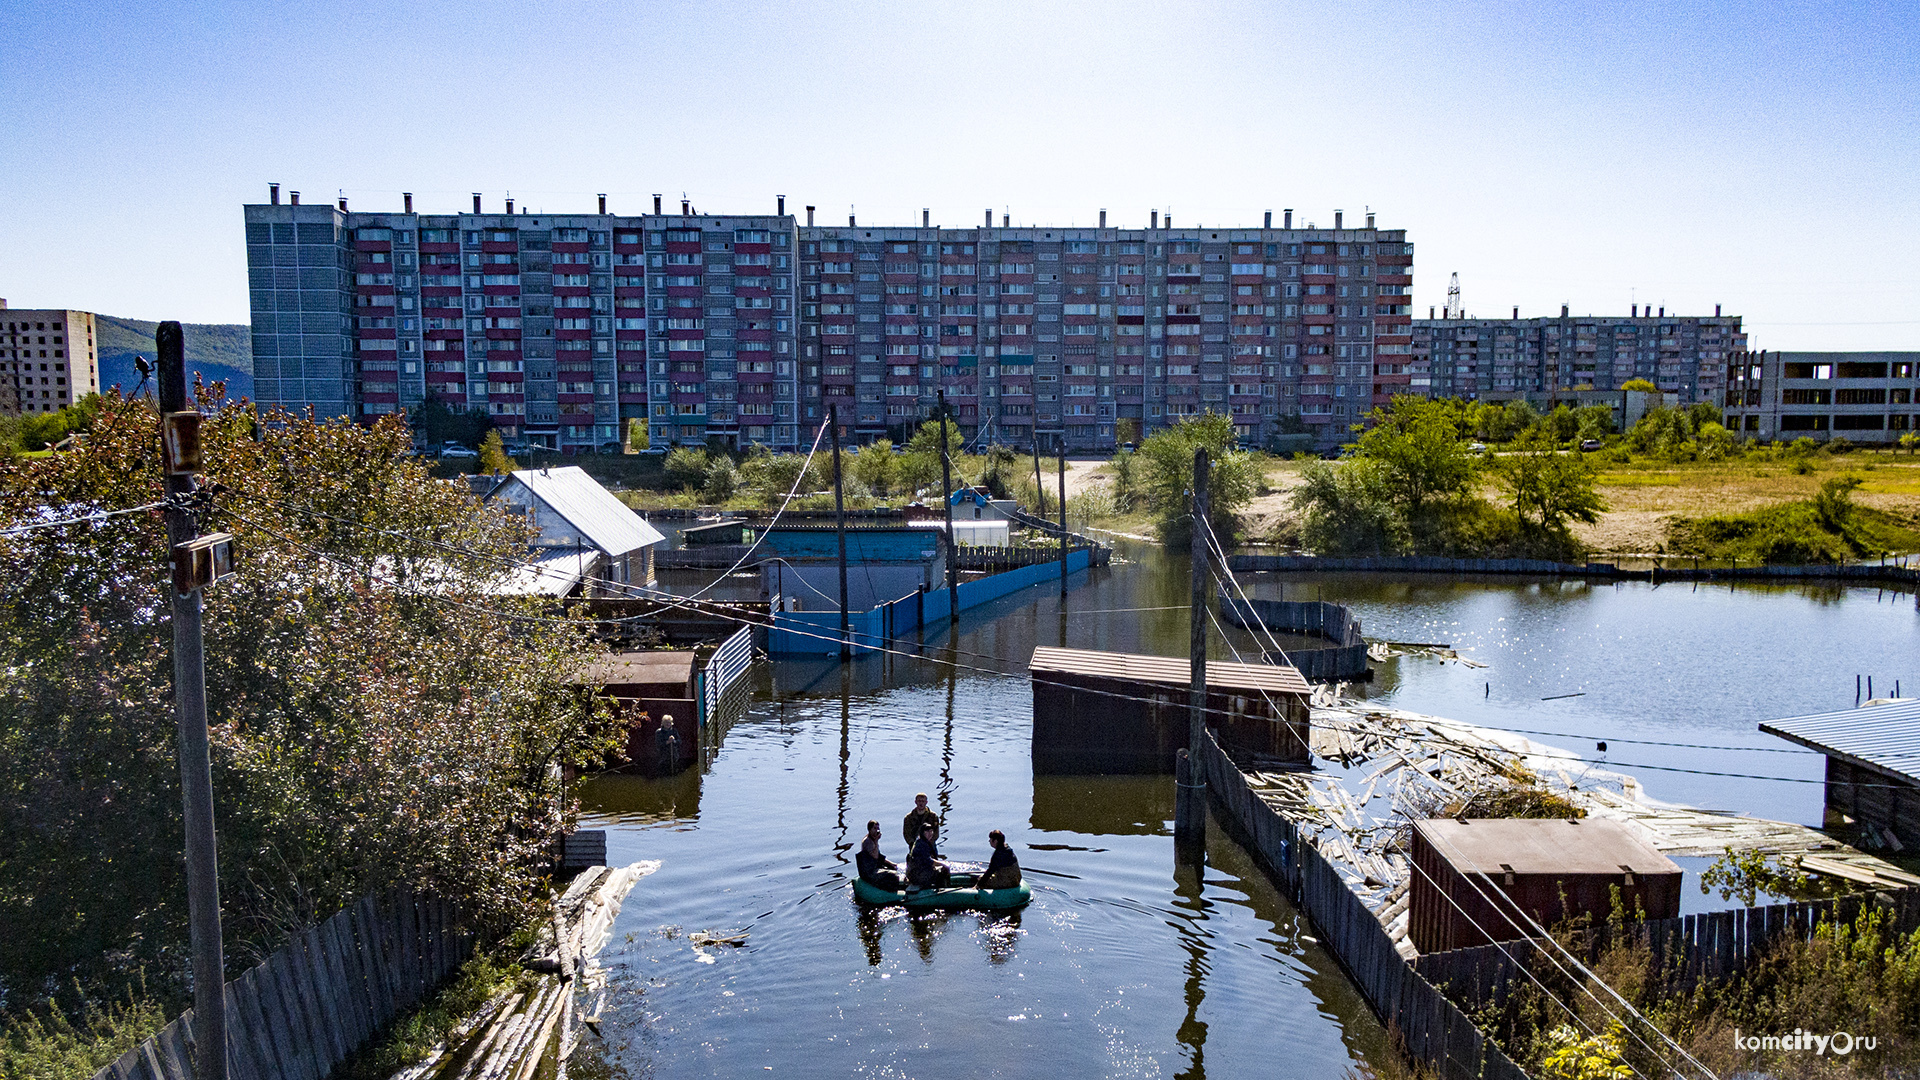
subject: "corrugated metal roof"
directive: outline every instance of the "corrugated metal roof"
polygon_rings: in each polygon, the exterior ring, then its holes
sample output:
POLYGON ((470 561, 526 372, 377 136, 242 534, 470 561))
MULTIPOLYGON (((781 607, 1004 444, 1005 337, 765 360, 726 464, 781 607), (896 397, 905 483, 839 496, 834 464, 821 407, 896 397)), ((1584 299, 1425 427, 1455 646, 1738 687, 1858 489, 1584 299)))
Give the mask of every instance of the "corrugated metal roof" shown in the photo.
POLYGON ((1782 719, 1760 724, 1760 730, 1899 779, 1920 784, 1920 699, 1905 698, 1847 710, 1782 719))
POLYGON ((583 548, 566 548, 540 551, 529 557, 524 564, 509 569, 491 591, 499 595, 527 595, 564 597, 586 576, 594 571, 602 557, 599 552, 583 548))
POLYGON ((1638 873, 1679 873, 1681 867, 1639 838, 1623 822, 1589 817, 1584 819, 1469 819, 1464 823, 1452 818, 1414 821, 1414 828, 1425 836, 1437 854, 1462 873, 1502 873, 1508 866, 1516 874, 1619 874, 1623 865, 1638 873))
MULTIPOLYGON (((662 535, 577 466, 547 469, 515 471, 511 476, 555 512, 577 528, 583 536, 609 555, 616 557, 664 541, 662 535)), ((497 488, 493 497, 500 497, 503 491, 497 488)))
MULTIPOLYGON (((1103 678, 1187 686, 1190 681, 1190 660, 1185 657, 1169 657, 1037 646, 1029 664, 1033 673, 1053 672, 1103 678)), ((1205 666, 1209 690, 1248 690, 1302 694, 1311 694, 1310 686, 1295 668, 1289 666, 1239 663, 1209 660, 1205 666)))

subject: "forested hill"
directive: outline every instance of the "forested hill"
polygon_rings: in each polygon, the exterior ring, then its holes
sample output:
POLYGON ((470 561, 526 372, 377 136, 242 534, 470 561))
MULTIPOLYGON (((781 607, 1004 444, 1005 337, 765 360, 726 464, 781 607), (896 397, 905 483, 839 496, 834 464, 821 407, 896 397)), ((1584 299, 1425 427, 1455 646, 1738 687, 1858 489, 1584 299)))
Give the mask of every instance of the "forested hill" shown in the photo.
MULTIPOLYGON (((191 380, 193 372, 198 372, 208 381, 225 380, 229 399, 252 396, 252 372, 249 325, 243 324, 183 324, 187 371, 191 380)), ((154 359, 154 334, 157 323, 97 314, 96 319, 100 383, 103 391, 117 384, 130 393, 141 381, 133 359, 138 354, 154 359)))

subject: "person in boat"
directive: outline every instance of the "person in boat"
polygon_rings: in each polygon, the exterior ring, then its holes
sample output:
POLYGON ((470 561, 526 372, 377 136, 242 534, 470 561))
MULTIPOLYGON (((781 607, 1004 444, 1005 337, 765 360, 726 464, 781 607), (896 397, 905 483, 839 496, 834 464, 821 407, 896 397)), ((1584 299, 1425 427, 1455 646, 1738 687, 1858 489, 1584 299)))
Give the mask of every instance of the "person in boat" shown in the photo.
POLYGON ((931 810, 928 804, 928 796, 924 793, 918 793, 915 797, 914 809, 907 814, 903 821, 903 838, 910 849, 916 844, 922 832, 923 826, 931 823, 937 833, 941 823, 938 815, 931 810))
POLYGON ((856 862, 860 878, 880 889, 890 892, 899 892, 903 886, 898 866, 880 852, 881 829, 877 820, 870 820, 867 824, 867 836, 857 851, 856 862))
POLYGON ((1022 883, 1020 867, 1002 831, 996 829, 989 832, 988 837, 992 852, 987 868, 976 881, 975 887, 982 890, 1016 888, 1022 883))
POLYGON ((943 888, 950 886, 950 874, 948 866, 940 857, 936 848, 937 826, 930 821, 923 824, 919 840, 915 843, 907 864, 907 881, 915 888, 943 888))

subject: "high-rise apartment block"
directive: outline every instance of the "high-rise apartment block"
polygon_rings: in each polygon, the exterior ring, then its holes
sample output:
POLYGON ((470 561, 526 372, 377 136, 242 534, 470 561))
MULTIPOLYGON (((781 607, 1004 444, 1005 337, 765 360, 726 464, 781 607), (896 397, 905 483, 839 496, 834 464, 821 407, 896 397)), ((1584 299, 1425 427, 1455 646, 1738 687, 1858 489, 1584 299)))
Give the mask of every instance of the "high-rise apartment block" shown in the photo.
POLYGON ((653 445, 707 442, 804 447, 831 406, 855 438, 902 433, 933 413, 943 393, 970 442, 1111 449, 1129 419, 1145 432, 1204 410, 1228 414, 1249 446, 1303 432, 1333 443, 1372 405, 1411 386, 1411 253, 1404 231, 1346 227, 1338 211, 1331 229, 1279 225, 1175 228, 1155 215, 1145 229, 1048 227, 934 226, 815 225, 814 214, 718 215, 663 213, 658 196, 649 215, 558 215, 505 212, 445 214, 374 213, 280 201, 276 186, 271 203, 246 206, 257 398, 263 402, 364 418, 438 399, 456 408, 484 408, 509 437, 566 450, 618 440, 626 421, 646 417, 653 445))
POLYGON ((1478 399, 1536 398, 1575 388, 1616 389, 1630 379, 1644 379, 1685 402, 1721 400, 1729 358, 1748 347, 1739 316, 1685 316, 1635 307, 1628 317, 1573 315, 1563 306, 1559 317, 1521 319, 1516 308, 1512 319, 1430 318, 1413 322, 1413 388, 1430 396, 1478 399))
POLYGON ((0 298, 0 414, 11 415, 53 412, 99 390, 95 317, 93 313, 67 309, 12 309, 0 298))

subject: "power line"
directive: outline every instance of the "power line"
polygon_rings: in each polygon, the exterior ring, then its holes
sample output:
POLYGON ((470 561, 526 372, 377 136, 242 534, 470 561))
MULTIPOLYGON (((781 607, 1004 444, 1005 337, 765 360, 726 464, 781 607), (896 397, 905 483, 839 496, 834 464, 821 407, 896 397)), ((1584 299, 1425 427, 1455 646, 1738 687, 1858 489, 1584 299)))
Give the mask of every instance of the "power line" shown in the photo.
POLYGON ((165 499, 135 507, 117 510, 105 510, 72 517, 34 522, 0 529, 0 536, 18 535, 42 529, 72 525, 96 523, 115 517, 161 509, 169 505, 165 499))

